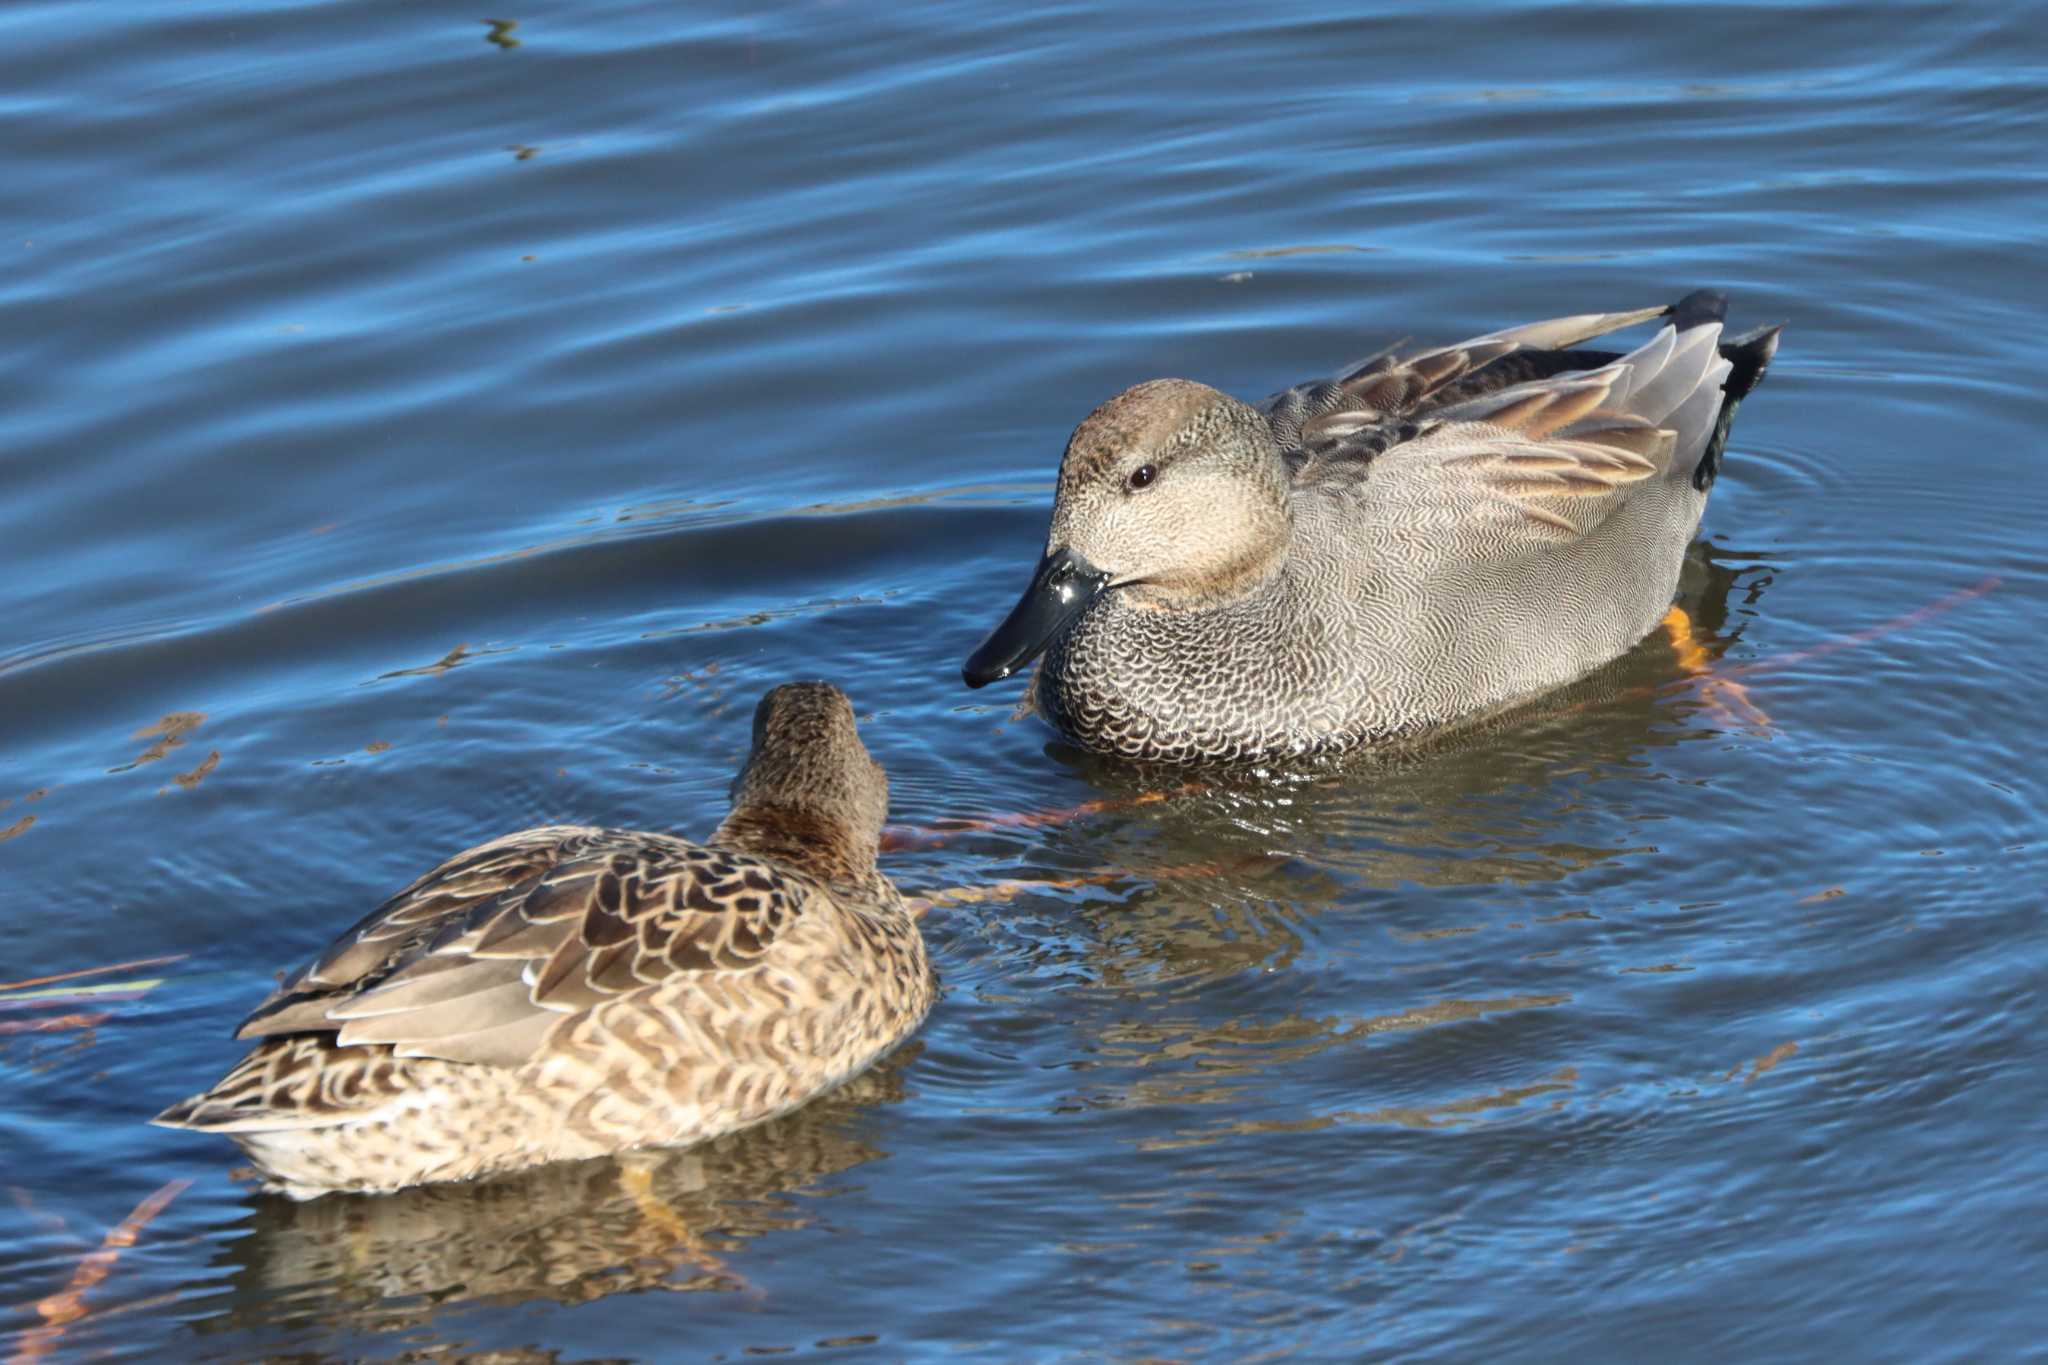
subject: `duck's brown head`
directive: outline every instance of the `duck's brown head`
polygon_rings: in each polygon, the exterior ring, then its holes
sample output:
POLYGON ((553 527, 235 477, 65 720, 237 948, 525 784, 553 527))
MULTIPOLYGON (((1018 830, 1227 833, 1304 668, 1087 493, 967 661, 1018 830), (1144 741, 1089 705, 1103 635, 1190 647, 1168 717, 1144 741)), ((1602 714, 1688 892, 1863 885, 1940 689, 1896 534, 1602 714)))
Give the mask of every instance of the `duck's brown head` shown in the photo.
POLYGON ((1075 429, 1062 460, 1046 553, 1021 601, 962 669, 970 687, 1007 677, 1025 665, 1096 598, 1120 590, 1138 605, 1161 610, 1199 609, 1237 600, 1266 581, 1284 558, 1291 528, 1286 467, 1264 417, 1249 406, 1199 382, 1164 378, 1134 386, 1101 405, 1075 429))
POLYGON ((888 780, 859 738, 851 701, 837 688, 825 682, 793 682, 771 689, 756 706, 751 750, 732 787, 732 810, 720 827, 718 841, 771 857, 830 880, 855 880, 874 871, 877 848, 888 809, 888 780))

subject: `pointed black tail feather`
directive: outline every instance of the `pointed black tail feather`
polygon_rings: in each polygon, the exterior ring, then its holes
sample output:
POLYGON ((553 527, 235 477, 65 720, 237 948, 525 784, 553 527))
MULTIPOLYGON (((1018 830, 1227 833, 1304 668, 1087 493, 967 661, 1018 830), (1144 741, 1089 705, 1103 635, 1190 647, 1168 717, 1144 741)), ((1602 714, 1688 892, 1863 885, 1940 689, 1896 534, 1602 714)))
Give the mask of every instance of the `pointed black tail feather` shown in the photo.
POLYGON ((1738 337, 1721 339, 1719 353, 1731 363, 1731 369, 1723 384, 1725 398, 1713 432, 1692 476, 1693 486, 1702 491, 1709 489, 1717 476, 1731 425, 1740 402, 1763 378, 1776 351, 1783 323, 1755 329, 1738 337))
POLYGON ((1757 328, 1739 337, 1722 339, 1719 344, 1720 354, 1731 362, 1732 369, 1723 387, 1731 403, 1740 401, 1763 379, 1778 346, 1782 323, 1757 328))

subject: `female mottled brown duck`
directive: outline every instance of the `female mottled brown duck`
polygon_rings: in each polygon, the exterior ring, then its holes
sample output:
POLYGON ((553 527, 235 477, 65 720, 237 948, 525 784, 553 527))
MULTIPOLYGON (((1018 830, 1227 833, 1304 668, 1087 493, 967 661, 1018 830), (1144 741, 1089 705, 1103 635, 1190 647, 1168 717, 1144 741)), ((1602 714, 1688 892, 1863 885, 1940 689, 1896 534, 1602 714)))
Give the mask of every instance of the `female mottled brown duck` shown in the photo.
POLYGON ((236 1036, 262 1040, 221 1082, 157 1116, 159 1125, 225 1133, 244 1147, 267 1186, 302 1198, 334 1190, 381 1191, 644 1147, 687 1144, 766 1121, 857 1075, 903 1041, 924 1018, 936 991, 921 935, 903 899, 875 863, 887 806, 887 777, 862 746, 847 697, 825 683, 791 683, 768 692, 755 711, 753 742, 724 821, 704 845, 670 835, 558 825, 511 834, 455 856, 392 897, 286 982, 242 1024, 236 1036))

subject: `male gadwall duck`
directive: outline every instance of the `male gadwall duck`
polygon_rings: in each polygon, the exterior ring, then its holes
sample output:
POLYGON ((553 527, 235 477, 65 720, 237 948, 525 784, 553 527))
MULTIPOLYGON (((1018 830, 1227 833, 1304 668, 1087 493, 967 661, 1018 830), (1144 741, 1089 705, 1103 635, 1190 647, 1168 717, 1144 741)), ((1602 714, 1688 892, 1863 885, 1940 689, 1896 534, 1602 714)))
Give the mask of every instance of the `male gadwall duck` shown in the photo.
POLYGON ((1403 357, 1386 352, 1335 380, 1300 384, 1252 406, 1190 380, 1140 383, 1099 407, 1074 430, 1061 463, 1046 553, 1021 601, 962 669, 973 688, 1007 677, 1047 650, 1035 684, 1039 710, 1086 748, 1151 761, 1229 760, 1333 750, 1412 734, 1558 686, 1625 652, 1661 621, 1674 596, 1683 553, 1698 525, 1737 404, 1760 380, 1777 346, 1777 327, 1723 341, 1724 296, 1700 290, 1673 306, 1542 322, 1403 357), (1627 354, 1575 349, 1586 339, 1664 317, 1652 340, 1627 354))
POLYGON ((705 846, 670 835, 557 825, 512 834, 459 854, 385 902, 282 986, 240 1026, 236 1036, 264 1040, 215 1086, 156 1117, 161 1125, 225 1133, 243 1146, 270 1188, 305 1198, 332 1190, 381 1191, 656 1145, 689 1144, 775 1117, 864 1071, 913 1032, 934 1000, 935 984, 913 914, 875 863, 887 806, 887 778, 860 742, 848 698, 825 683, 791 683, 768 692, 755 711, 752 749, 734 785, 731 811, 705 846))

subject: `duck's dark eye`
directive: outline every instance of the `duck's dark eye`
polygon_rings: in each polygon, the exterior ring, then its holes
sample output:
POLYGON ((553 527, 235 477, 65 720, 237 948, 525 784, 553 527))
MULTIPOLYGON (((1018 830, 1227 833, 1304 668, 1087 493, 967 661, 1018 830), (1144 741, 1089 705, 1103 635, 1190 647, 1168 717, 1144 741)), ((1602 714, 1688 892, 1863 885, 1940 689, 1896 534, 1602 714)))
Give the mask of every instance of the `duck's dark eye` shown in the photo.
POLYGON ((1142 489, 1150 485, 1157 476, 1157 467, 1149 463, 1141 466, 1131 473, 1127 482, 1130 489, 1134 491, 1142 489))

